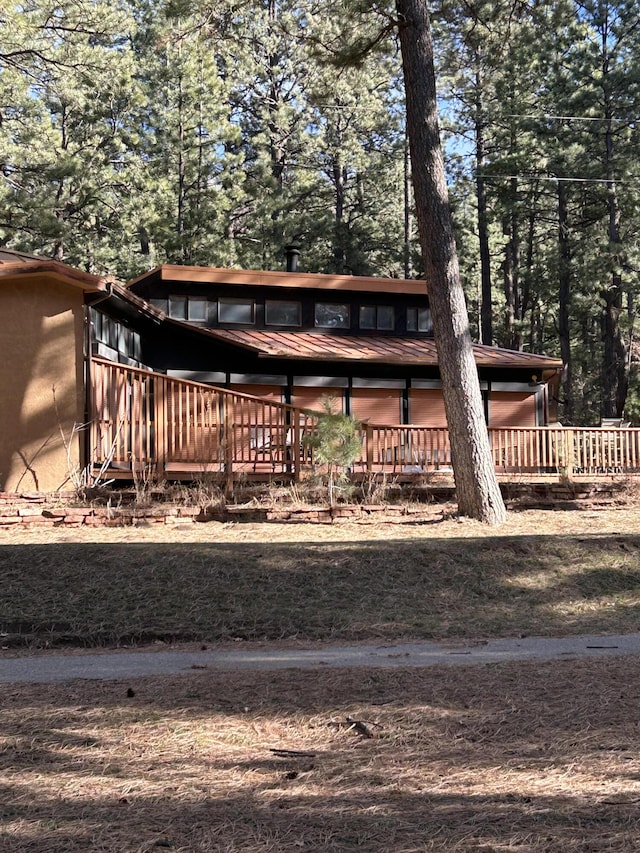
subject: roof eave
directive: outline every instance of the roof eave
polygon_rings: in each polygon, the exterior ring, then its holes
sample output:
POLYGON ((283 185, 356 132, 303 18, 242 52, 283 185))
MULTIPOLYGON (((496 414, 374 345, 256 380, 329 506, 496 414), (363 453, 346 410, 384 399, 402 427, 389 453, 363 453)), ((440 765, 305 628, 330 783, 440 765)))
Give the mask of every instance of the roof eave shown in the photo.
POLYGON ((268 270, 248 270, 176 265, 160 265, 141 275, 127 283, 127 289, 148 279, 159 279, 164 282, 237 285, 313 289, 345 292, 349 291, 372 292, 395 294, 427 295, 427 283, 423 280, 414 280, 316 273, 306 273, 268 270))
POLYGON ((97 292, 105 290, 110 279, 106 277, 96 276, 66 265, 57 261, 46 260, 42 261, 7 263, 0 264, 0 279, 15 279, 22 280, 45 275, 61 283, 81 288, 85 292, 97 292))

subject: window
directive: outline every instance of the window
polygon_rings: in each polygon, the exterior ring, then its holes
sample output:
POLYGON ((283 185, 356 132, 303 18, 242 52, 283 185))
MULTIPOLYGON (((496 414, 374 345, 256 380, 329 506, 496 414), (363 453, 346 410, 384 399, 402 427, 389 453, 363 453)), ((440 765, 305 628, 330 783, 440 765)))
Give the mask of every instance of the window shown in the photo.
POLYGON ((265 322, 267 325, 286 326, 299 326, 301 322, 301 305, 299 302, 287 301, 277 301, 265 300, 265 322))
POLYGON ((188 300, 188 321, 203 323, 208 320, 208 309, 207 300, 203 298, 189 297, 188 300))
POLYGON ((117 350, 119 341, 118 329, 118 325, 112 318, 105 317, 103 323, 103 331, 106 331, 106 344, 113 349, 117 350))
POLYGON ((376 306, 361 306, 360 311, 359 324, 361 329, 376 329, 376 306))
MULTIPOLYGON (((139 333, 94 309, 91 309, 91 315, 94 328, 95 343, 102 344, 121 355, 139 361, 141 360, 141 339, 139 333)), ((112 352, 109 357, 113 356, 112 352)))
POLYGON ((187 320, 186 302, 187 303, 186 297, 181 296, 177 297, 175 296, 169 296, 169 316, 174 319, 187 320))
POLYGON ((431 317, 429 308, 423 308, 411 307, 407 309, 407 331, 431 332, 432 328, 431 317))
POLYGON ((134 331, 132 334, 132 345, 131 349, 129 353, 130 357, 139 362, 142 358, 141 347, 141 339, 139 333, 134 331))
POLYGON ((96 341, 103 342, 103 315, 99 312, 92 308, 91 311, 91 319, 93 324, 94 330, 94 336, 96 341))
POLYGON ((394 315, 394 310, 392 306, 360 306, 360 329, 392 330, 395 328, 394 315))
POLYGON ((164 312, 165 314, 168 313, 168 299, 163 299, 153 298, 149 300, 150 305, 155 308, 164 312))
POLYGON ((325 328, 350 328, 350 316, 349 305, 345 304, 327 303, 316 303, 315 308, 315 326, 325 328))
POLYGON ((117 327, 118 340, 118 344, 117 348, 118 352, 127 355, 129 354, 131 339, 131 334, 130 330, 119 324, 117 327))
POLYGON ((242 299, 220 298, 218 318, 220 323, 247 324, 254 324, 254 304, 253 300, 247 299, 242 299))

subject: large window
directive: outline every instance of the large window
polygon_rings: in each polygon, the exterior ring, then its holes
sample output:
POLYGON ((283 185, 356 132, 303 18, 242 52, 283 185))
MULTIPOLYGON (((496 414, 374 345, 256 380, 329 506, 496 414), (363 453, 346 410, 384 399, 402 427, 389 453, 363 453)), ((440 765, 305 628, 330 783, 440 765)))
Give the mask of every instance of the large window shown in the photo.
POLYGON ((392 306, 360 305, 359 319, 360 329, 393 330, 395 326, 394 319, 394 310, 392 306))
POLYGON ((265 300, 265 322, 268 325, 281 326, 299 326, 301 322, 301 303, 293 301, 265 300))
POLYGON ((218 318, 220 323, 241 324, 254 324, 254 300, 247 299, 220 298, 218 306, 218 318))
POLYGON ((407 310, 407 331, 432 332, 432 327, 430 309, 426 308, 409 307, 407 310))
POLYGON ((315 326, 323 328, 350 328, 350 312, 348 304, 330 303, 316 303, 315 308, 315 326))

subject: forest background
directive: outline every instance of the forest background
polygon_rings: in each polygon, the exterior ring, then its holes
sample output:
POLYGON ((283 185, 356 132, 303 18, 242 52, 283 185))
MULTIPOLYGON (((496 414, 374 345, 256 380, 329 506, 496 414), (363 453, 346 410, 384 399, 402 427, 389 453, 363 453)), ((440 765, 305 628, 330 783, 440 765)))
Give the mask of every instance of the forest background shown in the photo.
MULTIPOLYGON (((285 244, 300 244, 305 271, 418 278, 421 266, 411 190, 411 165, 406 137, 403 82, 393 4, 365 2, 367 15, 338 0, 32 0, 0 4, 0 246, 46 255, 95 273, 111 272, 124 281, 160 263, 281 269, 285 244), (345 34, 361 61, 344 64, 345 34)), ((640 267, 640 9, 634 0, 446 0, 430 4, 436 51, 442 130, 461 267, 474 337, 483 343, 560 355, 566 364, 560 411, 563 424, 597 424, 602 416, 640 421, 636 309, 640 267)))

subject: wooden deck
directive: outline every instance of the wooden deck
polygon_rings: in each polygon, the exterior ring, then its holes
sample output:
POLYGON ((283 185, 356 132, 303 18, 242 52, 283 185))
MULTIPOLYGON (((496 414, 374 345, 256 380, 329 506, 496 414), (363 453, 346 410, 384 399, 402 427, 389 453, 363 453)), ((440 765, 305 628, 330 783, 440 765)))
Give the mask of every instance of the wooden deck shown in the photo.
MULTIPOLYGON (((235 478, 258 479, 276 478, 297 480, 317 467, 305 439, 316 431, 317 413, 206 385, 127 367, 100 359, 91 360, 89 463, 93 471, 101 470, 110 477, 147 477, 159 480, 193 480, 212 477, 230 485, 235 478)), ((497 475, 537 478, 564 478, 640 474, 640 428, 566 428, 555 427, 489 429, 497 475)), ((451 454, 447 429, 408 425, 365 425, 361 426, 362 452, 353 466, 353 475, 389 474, 408 479, 436 472, 451 472, 451 454)))

